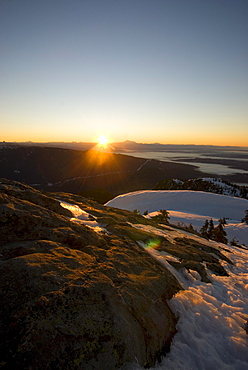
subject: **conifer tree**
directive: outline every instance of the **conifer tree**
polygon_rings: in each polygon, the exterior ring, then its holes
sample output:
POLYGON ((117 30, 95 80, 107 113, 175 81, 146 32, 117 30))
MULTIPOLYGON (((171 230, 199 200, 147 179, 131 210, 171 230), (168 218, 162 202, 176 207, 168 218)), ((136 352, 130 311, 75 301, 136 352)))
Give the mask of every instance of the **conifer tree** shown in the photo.
POLYGON ((234 237, 230 242, 231 245, 234 246, 238 246, 237 242, 236 241, 234 237))
POLYGON ((167 223, 168 223, 169 218, 170 220, 169 213, 167 210, 160 210, 161 218, 162 218, 162 222, 167 223))
POLYGON ((208 219, 206 219, 204 225, 201 227, 200 232, 201 235, 206 238, 208 237, 208 229, 209 223, 208 219))
POLYGON ((211 218, 209 222, 207 234, 207 236, 209 239, 213 239, 214 235, 214 226, 212 218, 211 218))
POLYGON ((225 217, 221 218, 217 221, 223 225, 226 225, 227 224, 226 219, 225 217))
POLYGON ((191 223, 187 226, 187 228, 186 229, 191 232, 196 232, 196 231, 191 223))
POLYGON ((248 223, 248 210, 245 211, 245 216, 242 220, 242 222, 246 223, 247 225, 248 223))
POLYGON ((218 242, 220 242, 226 244, 227 244, 227 240, 226 235, 227 235, 221 222, 214 228, 214 240, 218 242))
POLYGON ((157 220, 158 222, 163 223, 169 223, 168 219, 169 220, 170 219, 169 214, 170 213, 166 210, 161 210, 158 212, 160 213, 153 217, 153 218, 157 220))

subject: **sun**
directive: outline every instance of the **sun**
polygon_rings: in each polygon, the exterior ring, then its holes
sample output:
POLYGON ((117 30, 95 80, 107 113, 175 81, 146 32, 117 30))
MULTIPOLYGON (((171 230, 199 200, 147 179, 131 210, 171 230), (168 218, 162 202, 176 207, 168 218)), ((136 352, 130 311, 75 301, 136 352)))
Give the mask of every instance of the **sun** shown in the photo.
POLYGON ((106 148, 108 145, 109 140, 108 139, 105 135, 101 135, 97 140, 98 141, 98 145, 103 148, 106 148))

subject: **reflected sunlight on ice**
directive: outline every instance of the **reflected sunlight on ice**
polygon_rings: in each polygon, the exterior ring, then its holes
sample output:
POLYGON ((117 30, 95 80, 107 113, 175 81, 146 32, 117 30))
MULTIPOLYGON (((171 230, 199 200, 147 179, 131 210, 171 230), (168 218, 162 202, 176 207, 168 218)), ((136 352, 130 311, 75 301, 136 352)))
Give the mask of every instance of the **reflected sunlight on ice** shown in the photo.
POLYGON ((78 223, 80 223, 91 228, 96 232, 107 232, 107 230, 100 224, 95 220, 90 220, 91 217, 95 217, 82 210, 79 206, 75 205, 62 201, 60 201, 60 205, 65 208, 71 211, 74 217, 70 218, 70 221, 78 223))

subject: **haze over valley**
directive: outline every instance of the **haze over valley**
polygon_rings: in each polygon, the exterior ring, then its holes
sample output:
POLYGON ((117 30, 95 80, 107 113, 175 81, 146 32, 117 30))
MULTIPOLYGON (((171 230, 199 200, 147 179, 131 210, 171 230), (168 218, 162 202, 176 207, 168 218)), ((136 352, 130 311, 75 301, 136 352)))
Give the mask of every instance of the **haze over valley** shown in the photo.
POLYGON ((106 179, 101 179, 99 186, 103 182, 109 191, 111 181, 119 183, 117 179, 113 180, 107 179, 107 177, 125 172, 134 170, 134 166, 122 168, 121 162, 118 169, 107 158, 126 158, 127 163, 135 162, 140 164, 136 167, 137 171, 141 164, 146 165, 138 175, 146 171, 146 178, 137 182, 133 178, 133 185, 125 186, 113 185, 112 190, 114 194, 123 191, 135 190, 153 187, 157 181, 163 180, 175 177, 185 179, 208 176, 220 177, 224 180, 244 186, 248 186, 248 147, 231 147, 192 145, 165 145, 157 143, 153 144, 136 143, 130 140, 118 143, 109 143, 103 147, 98 143, 82 142, 34 143, 30 142, 20 143, 0 143, 0 160, 2 164, 1 176, 43 186, 52 186, 56 187, 55 183, 59 183, 71 181, 71 188, 68 183, 67 189, 82 190, 88 187, 95 186, 92 182, 87 185, 89 177, 97 174, 106 175, 106 179), (80 156, 84 157, 87 150, 93 150, 100 153, 95 155, 97 164, 91 160, 91 168, 83 162, 79 164, 80 156), (148 175, 148 169, 155 164, 161 168, 156 174, 148 175), (34 154, 39 152, 39 160, 45 168, 50 165, 51 169, 40 168, 34 161, 38 154, 34 154), (98 165, 101 156, 105 158, 102 162, 102 168, 98 165), (63 172, 63 177, 55 176, 58 171, 63 172), (46 162, 45 158, 48 154, 52 161, 46 162), (79 162, 75 165, 72 152, 79 162), (48 172, 54 175, 49 178, 48 172), (77 185, 73 187, 75 180, 77 185), (68 150, 59 151, 63 148, 68 150), (75 151, 81 151, 85 154, 80 153, 75 151), (79 182, 81 176, 81 187, 79 182), (15 150, 11 152, 11 148, 15 150))

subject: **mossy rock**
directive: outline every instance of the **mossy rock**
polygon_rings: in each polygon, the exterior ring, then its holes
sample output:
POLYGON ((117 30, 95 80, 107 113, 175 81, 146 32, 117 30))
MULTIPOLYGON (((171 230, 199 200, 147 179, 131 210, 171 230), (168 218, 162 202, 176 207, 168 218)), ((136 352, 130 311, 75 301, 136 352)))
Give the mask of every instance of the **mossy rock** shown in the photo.
POLYGON ((2 299, 0 309, 0 363, 7 369, 82 369, 90 370, 94 368, 101 370, 118 369, 126 363, 138 361, 141 366, 154 366, 169 347, 176 330, 176 319, 166 302, 182 288, 174 276, 139 246, 136 241, 150 238, 151 234, 133 228, 128 222, 146 220, 141 216, 136 216, 131 212, 108 209, 88 199, 68 194, 58 194, 49 207, 51 195, 43 194, 21 184, 1 181, 0 219, 2 217, 0 249, 1 256, 0 267, 1 278, 0 285, 0 292, 2 299), (71 214, 62 210, 58 199, 78 205, 93 216, 107 218, 112 234, 99 234, 88 227, 70 221, 71 214))

